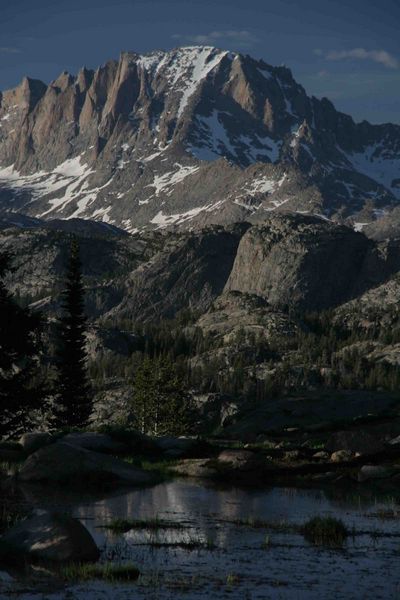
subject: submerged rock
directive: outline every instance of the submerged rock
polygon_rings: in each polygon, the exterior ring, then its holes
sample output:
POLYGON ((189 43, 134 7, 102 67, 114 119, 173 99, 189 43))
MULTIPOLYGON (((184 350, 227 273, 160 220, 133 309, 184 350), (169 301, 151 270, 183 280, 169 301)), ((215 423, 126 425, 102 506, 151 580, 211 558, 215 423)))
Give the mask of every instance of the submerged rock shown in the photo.
POLYGON ((117 482, 123 484, 140 485, 152 482, 152 476, 141 469, 136 468, 121 460, 106 455, 80 448, 64 442, 58 442, 41 449, 30 455, 24 463, 18 475, 20 481, 31 482, 37 481, 44 482, 56 482, 62 484, 69 484, 85 486, 91 484, 117 482))
POLYGON ((5 533, 0 539, 0 556, 3 561, 16 560, 22 554, 38 560, 53 561, 68 561, 84 562, 97 560, 100 554, 96 544, 88 531, 78 520, 66 515, 48 512, 29 518, 21 522, 5 533))

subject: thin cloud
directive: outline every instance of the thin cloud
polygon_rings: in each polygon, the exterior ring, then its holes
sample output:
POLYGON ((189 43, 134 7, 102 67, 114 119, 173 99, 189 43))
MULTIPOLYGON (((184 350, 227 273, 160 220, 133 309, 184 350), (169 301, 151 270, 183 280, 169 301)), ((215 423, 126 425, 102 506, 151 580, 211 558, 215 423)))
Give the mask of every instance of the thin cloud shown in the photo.
MULTIPOLYGON (((324 55, 327 60, 332 61, 337 61, 350 59, 363 60, 369 60, 382 65, 386 68, 393 69, 400 69, 400 62, 395 57, 385 50, 368 50, 364 48, 355 48, 350 50, 333 50, 324 55)), ((322 53, 317 49, 314 54, 321 55, 322 53)))
POLYGON ((0 47, 0 53, 5 54, 13 54, 20 53, 21 51, 19 48, 15 47, 0 47))
POLYGON ((250 47, 259 42, 259 38, 249 31, 247 30, 226 30, 224 31, 213 31, 206 34, 187 35, 181 34, 175 34, 171 36, 174 39, 201 45, 214 45, 220 42, 224 43, 228 43, 245 48, 250 47))

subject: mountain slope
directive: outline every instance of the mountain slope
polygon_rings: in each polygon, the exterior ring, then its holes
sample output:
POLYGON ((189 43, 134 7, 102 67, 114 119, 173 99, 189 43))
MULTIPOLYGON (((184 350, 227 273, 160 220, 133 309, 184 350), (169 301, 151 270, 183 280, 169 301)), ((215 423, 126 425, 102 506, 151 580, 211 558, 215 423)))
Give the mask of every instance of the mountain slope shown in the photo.
POLYGON ((132 232, 147 227, 159 228, 173 225, 184 228, 253 219, 262 220, 269 211, 294 211, 324 215, 337 220, 348 218, 356 222, 358 230, 397 204, 400 199, 400 126, 390 124, 375 126, 365 122, 357 124, 348 116, 337 111, 327 99, 309 98, 286 67, 274 67, 246 56, 209 47, 189 47, 144 55, 123 53, 118 61, 110 61, 95 71, 83 68, 76 77, 65 72, 49 85, 27 78, 17 88, 0 94, 0 210, 19 212, 46 219, 79 217, 105 221, 132 232))

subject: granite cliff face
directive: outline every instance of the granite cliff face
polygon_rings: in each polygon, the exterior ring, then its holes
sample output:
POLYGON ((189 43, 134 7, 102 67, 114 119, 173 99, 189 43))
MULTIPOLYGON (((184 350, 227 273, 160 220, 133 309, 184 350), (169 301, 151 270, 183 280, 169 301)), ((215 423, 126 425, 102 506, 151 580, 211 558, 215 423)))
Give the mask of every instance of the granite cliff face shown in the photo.
POLYGON ((274 67, 246 56, 209 47, 189 47, 143 55, 123 52, 118 61, 110 61, 95 71, 84 68, 75 76, 63 73, 49 85, 27 78, 16 88, 0 94, 0 212, 12 211, 46 219, 80 217, 104 221, 132 232, 146 228, 199 228, 212 223, 226 224, 244 220, 262 220, 271 212, 294 211, 323 215, 336 220, 347 219, 359 229, 396 205, 400 199, 400 126, 388 124, 377 126, 364 122, 357 124, 348 116, 337 111, 327 99, 309 98, 286 67, 274 67))
MULTIPOLYGON (((301 215, 277 215, 270 216, 262 225, 245 223, 228 226, 211 226, 198 232, 152 232, 130 235, 116 229, 98 228, 97 224, 78 220, 34 222, 29 226, 26 219, 20 228, 15 227, 15 220, 7 225, 5 220, 0 231, 0 250, 6 249, 12 251, 16 269, 10 282, 11 289, 25 299, 51 311, 55 311, 73 224, 80 240, 86 289, 87 309, 92 318, 128 319, 139 322, 173 318, 183 310, 188 309, 198 315, 204 315, 218 298, 247 296, 268 309, 278 310, 294 308, 307 311, 335 307, 387 282, 400 270, 399 242, 375 242, 345 226, 336 225, 321 218, 301 215), (65 222, 71 227, 65 231, 65 222)), ((236 301, 230 300, 222 311, 229 314, 236 301)))
POLYGON ((379 283, 400 267, 400 259, 395 256, 383 256, 378 246, 361 234, 353 231, 345 226, 338 226, 316 217, 293 215, 281 216, 277 215, 268 219, 264 224, 250 228, 241 240, 233 267, 224 291, 237 291, 262 297, 275 306, 296 307, 308 310, 319 310, 338 305, 379 283))

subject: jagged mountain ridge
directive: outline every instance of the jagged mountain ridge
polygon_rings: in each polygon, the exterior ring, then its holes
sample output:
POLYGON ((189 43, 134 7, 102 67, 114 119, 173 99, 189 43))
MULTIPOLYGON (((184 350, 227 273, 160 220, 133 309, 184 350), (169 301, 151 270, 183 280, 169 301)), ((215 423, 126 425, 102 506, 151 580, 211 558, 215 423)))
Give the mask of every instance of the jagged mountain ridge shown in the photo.
POLYGON ((2 213, 11 211, 46 219, 78 217, 104 221, 133 232, 148 227, 160 228, 173 225, 183 228, 247 220, 261 221, 272 211, 294 211, 321 215, 338 220, 349 218, 360 229, 398 204, 400 197, 400 126, 389 124, 381 125, 357 124, 348 116, 337 111, 327 99, 309 98, 286 67, 274 67, 246 56, 209 47, 188 47, 146 54, 122 53, 119 61, 110 61, 95 71, 83 68, 76 77, 65 72, 49 85, 27 78, 16 88, 0 94, 0 209, 2 213))

